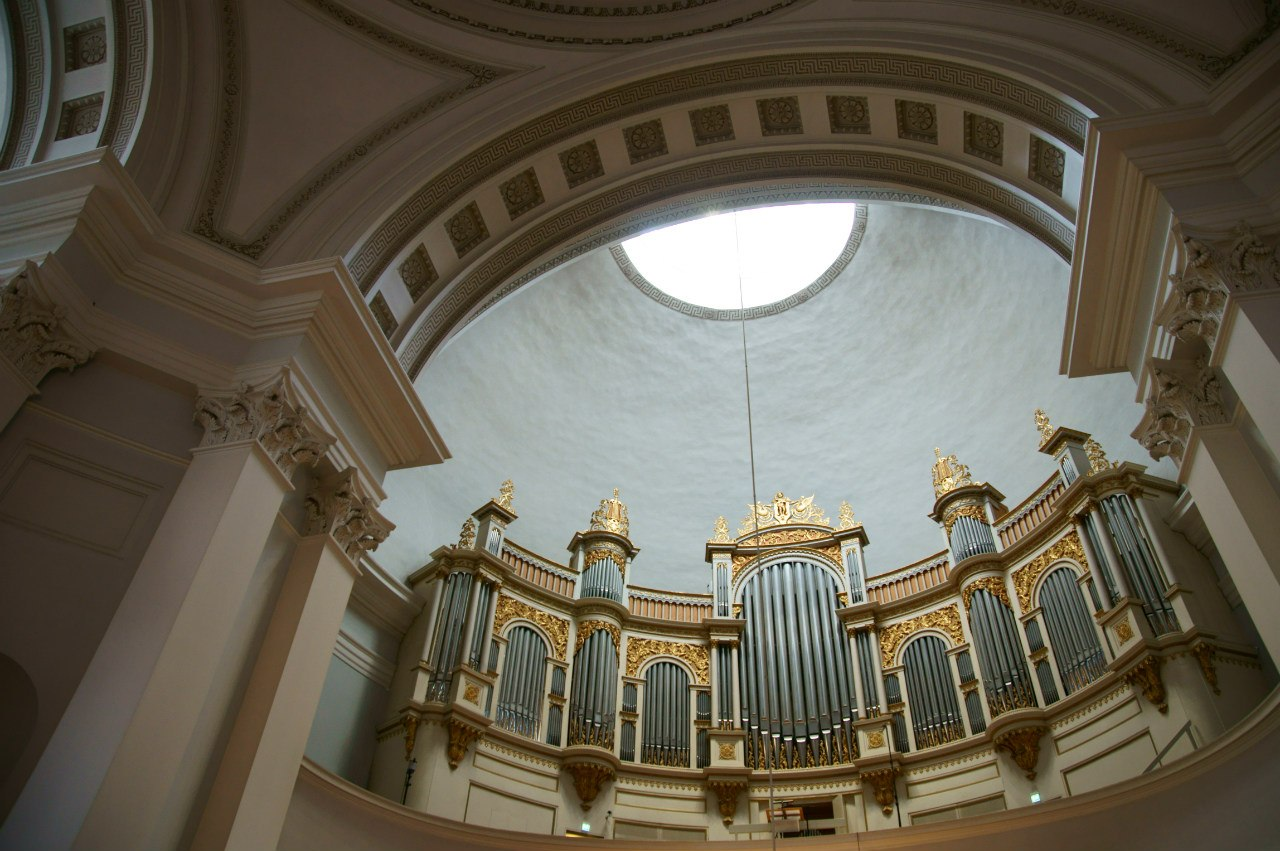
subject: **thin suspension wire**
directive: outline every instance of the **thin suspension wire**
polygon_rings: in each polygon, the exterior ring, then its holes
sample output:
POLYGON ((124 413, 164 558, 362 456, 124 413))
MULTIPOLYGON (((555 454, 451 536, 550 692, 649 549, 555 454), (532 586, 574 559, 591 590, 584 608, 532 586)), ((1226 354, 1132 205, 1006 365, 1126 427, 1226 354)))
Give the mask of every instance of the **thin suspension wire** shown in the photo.
MULTIPOLYGON (((738 212, 735 208, 733 215, 734 219, 735 251, 739 297, 739 312, 742 346, 752 497, 752 515, 754 530, 753 539, 758 549, 760 543, 759 534, 759 516, 756 508, 758 501, 749 365, 740 235, 738 212)), ((773 766, 776 749, 771 729, 766 737, 770 745, 766 760, 768 775, 768 817, 773 850, 777 849, 777 833, 772 820, 775 813, 775 795, 773 766)), ((770 672, 770 653, 763 653, 764 686, 761 690, 762 702, 762 715, 767 719, 771 717, 768 696, 768 685, 772 680, 770 672)), ((761 595, 765 587, 761 584, 761 595)))

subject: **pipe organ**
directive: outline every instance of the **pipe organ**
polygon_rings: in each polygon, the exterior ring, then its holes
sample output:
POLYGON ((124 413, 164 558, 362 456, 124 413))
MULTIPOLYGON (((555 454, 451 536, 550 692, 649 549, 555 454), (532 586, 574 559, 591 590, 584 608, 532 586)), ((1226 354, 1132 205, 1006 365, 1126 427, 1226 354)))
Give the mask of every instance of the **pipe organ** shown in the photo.
MULTIPOLYGON (((1099 461, 1101 451, 1084 432, 1048 429, 1038 414, 1042 452, 1055 458, 1053 477, 1011 511, 997 488, 975 479, 958 457, 935 451, 933 518, 946 540, 946 550, 884 575, 866 575, 867 532, 845 502, 834 525, 811 497, 776 496, 750 507, 735 536, 720 516, 705 547, 709 594, 689 594, 632 587, 629 576, 639 550, 630 540, 628 510, 616 489, 571 541, 565 565, 519 548, 506 534, 514 519, 511 485, 468 520, 458 545, 441 549, 409 582, 425 601, 415 643, 423 657, 392 689, 398 713, 383 729, 405 731, 405 749, 379 751, 382 765, 407 757, 459 771, 478 740, 564 768, 587 809, 605 784, 659 770, 702 780, 715 790, 727 820, 736 812, 735 795, 770 772, 803 772, 816 783, 876 784, 876 805, 891 811, 898 794, 883 784, 903 769, 975 752, 1002 753, 1019 742, 1019 767, 1033 759, 1025 749, 1118 688, 1133 689, 1150 712, 1172 712, 1166 689, 1206 687, 1183 703, 1210 708, 1221 693, 1219 660, 1231 659, 1237 672, 1257 670, 1256 656, 1222 607, 1186 603, 1192 588, 1205 597, 1216 585, 1208 562, 1170 562, 1154 518, 1176 498, 1177 485, 1149 476, 1137 464, 1099 461), (425 731, 438 729, 449 759, 433 763, 425 731), (1165 682, 1160 672, 1179 666, 1191 669, 1165 682)), ((1196 717, 1198 725, 1222 724, 1230 712, 1217 707, 1196 717)))

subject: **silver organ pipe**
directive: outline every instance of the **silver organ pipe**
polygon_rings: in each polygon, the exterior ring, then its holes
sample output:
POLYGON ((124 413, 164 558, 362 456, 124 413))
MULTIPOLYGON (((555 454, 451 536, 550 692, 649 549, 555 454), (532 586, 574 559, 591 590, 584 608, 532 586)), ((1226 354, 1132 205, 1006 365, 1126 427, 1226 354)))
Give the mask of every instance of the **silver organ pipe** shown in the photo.
POLYGON ((612 559, 604 556, 594 559, 584 572, 582 578, 582 598, 596 597, 608 599, 624 604, 623 585, 621 571, 612 559))
POLYGON ((954 560, 957 563, 972 556, 985 553, 994 553, 996 549, 993 532, 990 526, 966 515, 955 517, 949 539, 954 560))
POLYGON ((460 660, 463 629, 473 582, 473 575, 464 571, 454 571, 445 580, 443 607, 435 638, 435 645, 431 663, 433 673, 428 687, 427 700, 442 701, 447 698, 453 673, 460 660))
POLYGON ((970 627, 977 646, 979 665, 982 671, 989 706, 993 717, 1011 709, 1036 706, 1034 690, 1017 635, 1012 613, 991 593, 984 588, 973 591, 969 613, 970 627))
POLYGON ((1105 674, 1105 658, 1073 571, 1066 567, 1060 567, 1046 576, 1039 593, 1039 603, 1043 610, 1050 643, 1057 665, 1064 692, 1070 694, 1105 674))
POLYGON ((1093 558, 1106 586, 1105 595, 1108 601, 1108 607, 1115 604, 1119 599, 1121 595, 1099 537, 1103 533, 1094 522, 1093 514, 1085 514, 1077 518, 1088 542, 1093 558))
POLYGON ((575 655, 569 714, 569 745, 587 744, 612 750, 614 742, 614 716, 618 671, 618 659, 612 635, 606 630, 598 629, 590 634, 575 655))
POLYGON ((477 591, 478 601, 476 608, 476 614, 477 620, 473 630, 471 645, 468 655, 468 664, 473 668, 479 668, 483 652, 484 642, 487 632, 485 628, 487 620, 493 589, 492 583, 486 582, 481 582, 477 591))
POLYGON ((1127 494, 1117 494, 1101 499, 1102 509, 1131 586, 1142 600, 1144 612, 1156 635, 1179 631, 1180 627, 1174 610, 1164 595, 1167 585, 1163 572, 1153 554, 1127 494))
POLYGON ((852 724, 858 714, 849 647, 837 616, 836 580, 816 564, 786 560, 766 566, 745 582, 742 593, 743 613, 747 622, 742 634, 739 674, 740 716, 748 734, 748 764, 754 767, 797 767, 839 763, 857 756, 852 724))

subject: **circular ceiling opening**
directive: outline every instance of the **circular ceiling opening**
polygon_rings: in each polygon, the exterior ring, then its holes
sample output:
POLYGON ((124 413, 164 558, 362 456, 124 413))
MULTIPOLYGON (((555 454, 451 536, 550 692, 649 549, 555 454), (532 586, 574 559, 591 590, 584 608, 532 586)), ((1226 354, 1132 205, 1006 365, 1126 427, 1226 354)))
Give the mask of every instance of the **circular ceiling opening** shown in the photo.
POLYGON ((707 318, 737 318, 738 311, 746 311, 748 317, 778 312, 762 309, 776 305, 784 309, 804 300, 830 281, 851 259, 865 218, 854 203, 810 203, 764 207, 710 215, 652 231, 623 242, 621 248, 637 276, 664 296, 658 299, 666 303, 673 299, 682 312, 693 312, 678 305, 705 309, 707 318), (806 290, 804 298, 793 298, 806 290))

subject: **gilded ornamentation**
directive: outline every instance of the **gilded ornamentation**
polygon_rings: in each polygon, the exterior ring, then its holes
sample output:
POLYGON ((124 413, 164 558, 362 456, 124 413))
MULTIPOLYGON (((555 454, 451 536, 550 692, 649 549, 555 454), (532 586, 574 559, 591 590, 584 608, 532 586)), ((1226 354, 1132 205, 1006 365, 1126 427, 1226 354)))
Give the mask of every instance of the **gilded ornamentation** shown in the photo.
POLYGON ((1216 695, 1221 694, 1215 663, 1215 649, 1207 643, 1200 643, 1195 646, 1192 651, 1196 657, 1206 682, 1213 690, 1216 695))
POLYGON ((615 655, 618 658, 621 641, 621 635, 619 627, 607 622, 594 620, 582 621, 578 626, 577 637, 574 651, 575 657, 581 649, 586 640, 596 631, 605 630, 612 636, 615 655))
POLYGON ((333 442, 333 438, 323 434, 311 421, 305 408, 291 399, 292 392, 286 371, 274 380, 255 389, 243 383, 233 395, 223 397, 201 396, 196 401, 195 420, 204 428, 205 433, 200 445, 205 447, 255 439, 285 476, 290 477, 299 464, 315 465, 333 442))
POLYGON ((420 719, 417 715, 407 714, 402 719, 402 725, 404 733, 405 756, 405 760, 408 761, 412 758, 414 749, 416 744, 416 734, 420 719))
POLYGON ((30 265, 16 275, 0 292, 0 351, 31 385, 38 385, 46 374, 55 369, 73 370, 86 362, 95 352, 69 339, 62 325, 64 310, 59 306, 49 304, 39 297, 30 283, 30 265))
POLYGON ((495 609, 493 633, 499 634, 508 622, 516 618, 528 620, 540 627, 551 639, 553 652, 556 658, 567 662, 566 656, 568 639, 569 622, 512 597, 502 594, 498 599, 495 609))
POLYGON ((870 785, 874 791, 875 798, 885 816, 891 815, 896 801, 896 781, 897 769, 890 767, 860 772, 860 780, 865 785, 870 785))
POLYGON ((940 448, 935 448, 936 462, 933 468, 933 484, 936 497, 940 497, 960 487, 974 484, 969 468, 965 465, 960 463, 955 455, 942 456, 940 448))
POLYGON ((950 536, 952 528, 958 519, 963 516, 969 517, 982 525, 989 525, 987 514, 981 504, 970 500, 964 500, 947 507, 944 516, 944 526, 946 534, 950 536))
POLYGON ((841 608, 849 606, 848 594, 845 592, 838 592, 836 596, 838 604, 841 608))
POLYGON ((730 542, 729 528, 727 520, 724 516, 719 516, 715 522, 713 535, 709 540, 713 543, 726 543, 730 542))
POLYGON ((500 507, 513 512, 514 485, 512 479, 507 479, 501 484, 496 504, 500 507))
POLYGON ((734 744, 730 742, 724 742, 719 744, 719 758, 722 760, 731 760, 735 759, 736 753, 736 749, 734 744))
POLYGON ((959 610, 954 603, 944 607, 892 625, 883 629, 880 638, 883 667, 887 668, 892 666, 897 650, 908 637, 921 630, 931 628, 940 630, 948 635, 954 645, 964 644, 964 638, 959 610))
POLYGON ((1160 672, 1161 661, 1156 657, 1148 656, 1136 666, 1124 674, 1124 679, 1130 686, 1140 690, 1149 702, 1156 706, 1161 713, 1167 713, 1167 696, 1160 672))
POLYGON ((1112 469, 1119 466, 1118 462, 1109 462, 1104 450, 1096 440, 1091 437, 1085 441, 1084 448, 1090 463, 1089 474, 1094 474, 1112 469))
POLYGON ((879 730, 868 732, 868 746, 871 748, 881 748, 885 746, 885 740, 883 732, 879 730))
POLYGON ((1131 436, 1147 449, 1154 460, 1169 456, 1180 465, 1192 427, 1227 423, 1220 385, 1213 368, 1209 367, 1206 357, 1202 356, 1193 363, 1152 358, 1149 362, 1152 370, 1151 389, 1146 400, 1144 414, 1131 436))
POLYGON ((1043 448, 1049 441, 1054 431, 1046 414, 1043 409, 1037 408, 1034 413, 1036 426, 1041 436, 1039 447, 1043 448))
POLYGON ((962 598, 966 612, 970 609, 972 595, 979 590, 987 591, 996 597, 1007 607, 1012 608, 1003 579, 994 575, 977 579, 966 585, 962 592, 962 598))
POLYGON ((475 547, 477 530, 475 521, 473 517, 467 517, 461 529, 458 547, 464 549, 471 549, 475 547))
POLYGON ((1002 734, 995 739, 996 748, 1009 753, 1018 767, 1024 771, 1028 780, 1035 780, 1036 768, 1039 756, 1039 743, 1041 738, 1050 731, 1047 727, 1030 727, 1010 731, 1002 734))
POLYGON ((686 662, 694 672, 696 683, 704 685, 709 684, 709 652, 706 646, 630 636, 628 640, 626 675, 630 677, 637 677, 640 667, 650 658, 660 655, 668 655, 686 662))
POLYGON ((1121 646, 1125 645, 1132 639, 1134 634, 1129 621, 1123 619, 1112 628, 1121 646))
POLYGON ((1021 609, 1024 613, 1032 610, 1032 592, 1040 576, 1049 565, 1061 559, 1071 559, 1087 569, 1088 565, 1081 543, 1076 533, 1072 531, 1060 539, 1026 565, 1015 571, 1011 576, 1021 609))
POLYGON ((619 499, 619 488, 614 488, 612 498, 601 501, 600 506, 592 515, 590 529, 594 531, 607 531, 626 537, 629 530, 629 522, 627 508, 619 499))
POLYGON ((743 617, 743 604, 739 603, 733 605, 732 609, 733 617, 739 619, 743 617))
POLYGON ((709 779, 707 784, 709 789, 716 794, 719 810, 724 824, 731 824, 736 811, 740 794, 748 788, 748 781, 742 777, 733 779, 709 779))
MULTIPOLYGON (((827 537, 826 533, 815 530, 796 529, 762 534, 757 542, 762 546, 775 546, 827 537)), ((731 572, 731 582, 735 583, 743 570, 760 557, 758 553, 750 555, 738 555, 733 558, 731 572)), ((839 546, 830 546, 821 549, 813 548, 799 548, 798 552, 819 554, 829 559, 837 565, 843 565, 839 546)))
POLYGON ((602 560, 611 560, 620 572, 624 572, 626 561, 625 553, 619 547, 606 542, 594 546, 585 553, 584 564, 589 567, 602 560))
POLYGON ((615 773, 612 767, 604 764, 594 763, 574 763, 565 767, 573 777, 575 789, 581 801, 582 809, 587 812, 605 783, 615 778, 615 773))
POLYGON ((464 689, 463 699, 468 702, 479 707, 479 700, 481 691, 479 685, 473 681, 467 680, 464 689))
POLYGON ((849 529, 857 525, 854 513, 848 501, 842 501, 839 506, 838 523, 838 529, 841 530, 849 529))
POLYGON ((471 744, 481 737, 482 730, 452 718, 449 721, 449 739, 447 755, 450 769, 456 769, 461 762, 471 744))
POLYGON ((363 553, 375 550, 395 526, 377 512, 375 502, 359 492, 354 468, 349 467, 344 471, 315 481, 305 501, 307 516, 307 535, 330 534, 351 560, 358 562, 363 553))
POLYGON ((748 506, 748 513, 741 523, 738 535, 741 538, 763 528, 780 525, 803 524, 830 526, 829 521, 822 509, 813 504, 814 497, 788 499, 780 490, 770 503, 756 503, 748 506))

